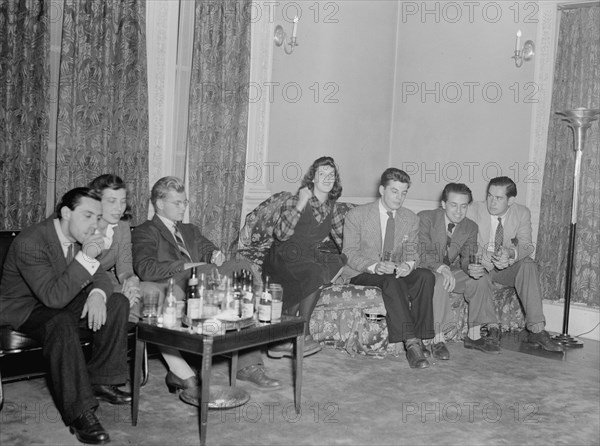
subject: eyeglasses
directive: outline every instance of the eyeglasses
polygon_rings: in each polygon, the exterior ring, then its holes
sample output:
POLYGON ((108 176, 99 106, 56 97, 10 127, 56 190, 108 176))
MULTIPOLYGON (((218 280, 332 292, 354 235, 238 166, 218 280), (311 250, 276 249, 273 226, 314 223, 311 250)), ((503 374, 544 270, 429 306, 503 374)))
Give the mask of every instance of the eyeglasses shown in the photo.
POLYGON ((180 201, 182 200, 176 201, 174 201, 162 200, 168 203, 172 204, 177 207, 187 207, 189 204, 189 200, 180 201))

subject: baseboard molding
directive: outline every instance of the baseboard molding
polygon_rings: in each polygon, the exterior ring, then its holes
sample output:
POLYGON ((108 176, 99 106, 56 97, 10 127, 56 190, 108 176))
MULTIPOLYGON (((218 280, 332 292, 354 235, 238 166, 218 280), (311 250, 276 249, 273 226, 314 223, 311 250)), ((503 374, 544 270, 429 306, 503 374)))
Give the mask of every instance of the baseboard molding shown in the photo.
MULTIPOLYGON (((571 336, 581 335, 578 337, 600 341, 600 326, 597 325, 600 321, 600 310, 580 304, 572 303, 569 313, 569 327, 568 331, 571 336)), ((543 300, 544 315, 546 319, 546 330, 559 333, 562 333, 563 315, 564 307, 562 302, 543 300)))

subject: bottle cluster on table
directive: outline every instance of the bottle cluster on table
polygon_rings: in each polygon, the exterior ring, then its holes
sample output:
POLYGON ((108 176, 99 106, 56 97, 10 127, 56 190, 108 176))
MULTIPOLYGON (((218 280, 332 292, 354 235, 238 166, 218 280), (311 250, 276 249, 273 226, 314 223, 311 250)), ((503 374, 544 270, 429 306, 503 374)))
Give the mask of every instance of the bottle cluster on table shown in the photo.
POLYGON ((170 279, 168 285, 167 292, 160 321, 165 328, 174 328, 183 325, 194 327, 201 325, 206 319, 222 316, 230 320, 246 320, 253 319, 261 323, 267 323, 278 322, 281 318, 281 300, 282 290, 280 285, 271 283, 268 274, 264 278, 264 282, 259 279, 257 283, 254 276, 250 271, 244 270, 234 272, 226 277, 215 271, 208 274, 202 272, 198 274, 197 268, 193 266, 183 300, 178 302, 174 293, 174 280, 170 279))

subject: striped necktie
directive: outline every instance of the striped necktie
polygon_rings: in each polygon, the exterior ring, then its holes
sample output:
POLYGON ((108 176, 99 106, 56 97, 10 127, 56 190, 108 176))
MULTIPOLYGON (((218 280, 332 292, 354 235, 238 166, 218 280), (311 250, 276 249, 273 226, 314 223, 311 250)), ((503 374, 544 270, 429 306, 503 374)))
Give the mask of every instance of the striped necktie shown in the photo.
POLYGON ((71 263, 74 259, 75 255, 76 256, 80 249, 79 245, 76 241, 75 243, 71 243, 68 247, 67 251, 66 260, 67 265, 71 263))
POLYGON ((498 225, 496 229, 495 238, 495 250, 497 250, 501 247, 503 246, 504 232, 503 230, 502 219, 501 217, 498 217, 498 225))
POLYGON ((447 265, 450 265, 450 263, 448 255, 448 251, 451 244, 452 238, 451 240, 451 235, 456 224, 451 222, 449 222, 447 228, 447 241, 445 250, 444 255, 443 263, 447 265))
POLYGON ((178 229, 177 224, 175 224, 174 227, 174 236, 179 249, 182 255, 192 261, 191 255, 190 254, 186 247, 183 239, 181 234, 178 229))

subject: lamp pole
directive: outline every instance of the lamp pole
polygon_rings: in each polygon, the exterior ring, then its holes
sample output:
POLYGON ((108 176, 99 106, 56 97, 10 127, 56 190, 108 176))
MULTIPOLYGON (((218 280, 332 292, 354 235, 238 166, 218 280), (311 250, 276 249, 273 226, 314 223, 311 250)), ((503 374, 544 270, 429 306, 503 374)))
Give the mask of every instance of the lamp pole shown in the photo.
POLYGON ((553 337, 554 340, 567 348, 579 348, 583 347, 583 343, 568 334, 569 315, 573 274, 573 263, 574 256, 578 201, 582 152, 585 144, 586 134, 592 123, 597 120, 600 113, 600 109, 596 109, 577 108, 574 109, 556 112, 556 114, 563 116, 563 120, 567 122, 568 126, 572 128, 574 135, 574 148, 576 155, 574 173, 574 182, 572 199, 571 216, 567 257, 567 267, 565 285, 565 293, 562 334, 553 337))

